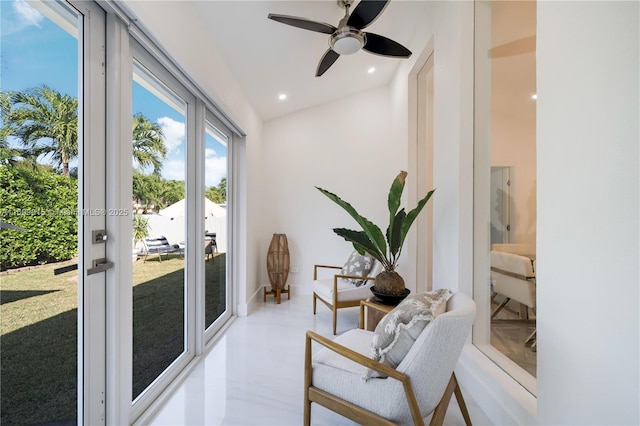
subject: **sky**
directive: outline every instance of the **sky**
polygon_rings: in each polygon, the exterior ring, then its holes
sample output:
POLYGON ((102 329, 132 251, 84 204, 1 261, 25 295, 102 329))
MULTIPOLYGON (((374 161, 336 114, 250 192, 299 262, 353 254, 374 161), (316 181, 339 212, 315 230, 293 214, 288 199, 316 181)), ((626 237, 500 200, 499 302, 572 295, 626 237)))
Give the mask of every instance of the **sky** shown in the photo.
MULTIPOLYGON (((0 90, 20 91, 45 84, 55 90, 76 97, 78 93, 78 43, 75 37, 66 32, 23 0, 0 0, 0 90)), ((133 103, 133 113, 141 113, 153 122, 159 124, 164 133, 164 142, 167 149, 167 158, 163 161, 162 176, 166 179, 184 180, 186 155, 185 150, 185 134, 184 115, 174 109, 137 83, 132 83, 133 103)), ((207 132, 205 139, 205 183, 207 187, 217 185, 227 172, 227 147, 207 132)))

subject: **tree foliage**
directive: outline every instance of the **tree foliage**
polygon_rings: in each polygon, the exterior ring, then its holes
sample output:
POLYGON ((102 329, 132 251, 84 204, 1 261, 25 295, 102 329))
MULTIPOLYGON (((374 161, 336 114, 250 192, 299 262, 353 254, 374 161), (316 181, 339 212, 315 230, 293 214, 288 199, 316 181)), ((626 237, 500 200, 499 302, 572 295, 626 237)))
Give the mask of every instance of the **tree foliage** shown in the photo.
POLYGON ((62 172, 65 176, 69 176, 69 162, 78 156, 78 102, 77 98, 58 92, 45 85, 20 92, 14 92, 10 95, 11 107, 7 114, 7 120, 8 132, 22 141, 30 155, 37 157, 44 155, 50 155, 54 165, 62 168, 62 172))
POLYGON ((0 209, 0 220, 29 230, 28 231, 0 230, 0 266, 2 270, 24 266, 54 262, 71 259, 77 255, 77 199, 77 182, 72 178, 50 172, 35 172, 22 168, 0 165, 0 198, 2 202, 0 209))
POLYGON ((146 211, 150 210, 157 211, 178 201, 185 198, 185 181, 167 180, 155 174, 146 174, 134 169, 133 174, 133 197, 135 202, 142 206, 146 211), (154 206, 152 210, 151 206, 154 206))
POLYGON ((162 128, 156 123, 154 123, 140 113, 133 115, 133 158, 140 168, 153 167, 153 174, 159 176, 162 168, 162 162, 166 157, 167 151, 164 142, 164 134, 162 128))
POLYGON ((217 204, 226 204, 227 194, 227 181, 226 177, 221 179, 220 183, 216 186, 212 186, 206 189, 205 193, 205 197, 217 204))
MULTIPOLYGON (((0 164, 15 164, 22 161, 24 167, 37 168, 36 158, 43 156, 50 156, 54 166, 60 168, 65 176, 70 176, 69 162, 78 157, 78 102, 77 98, 59 92, 45 85, 17 92, 0 91, 0 112, 3 124, 0 130, 0 164), (8 140, 10 136, 19 139, 25 149, 11 147, 8 140)), ((154 174, 159 176, 167 152, 164 142, 164 134, 161 127, 139 113, 133 116, 132 136, 133 158, 140 168, 151 167, 154 174)))

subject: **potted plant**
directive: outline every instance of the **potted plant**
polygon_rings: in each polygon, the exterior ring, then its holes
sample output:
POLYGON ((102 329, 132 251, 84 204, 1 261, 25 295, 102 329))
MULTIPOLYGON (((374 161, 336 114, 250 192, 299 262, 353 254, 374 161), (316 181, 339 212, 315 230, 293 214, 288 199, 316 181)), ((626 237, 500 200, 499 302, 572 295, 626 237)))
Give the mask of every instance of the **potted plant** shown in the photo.
POLYGON ((407 213, 404 208, 400 209, 400 200, 404 189, 407 172, 402 170, 393 181, 388 196, 389 222, 385 235, 378 226, 359 214, 352 206, 333 193, 318 187, 315 187, 330 199, 340 206, 355 219, 362 229, 358 231, 342 228, 333 228, 335 233, 353 244, 354 247, 362 256, 365 252, 380 262, 385 270, 376 277, 375 288, 377 292, 393 296, 398 296, 405 293, 404 279, 396 272, 397 265, 405 239, 411 226, 428 201, 434 193, 435 189, 428 192, 426 196, 420 200, 415 208, 407 213))
POLYGON ((148 219, 140 215, 136 214, 133 217, 133 236, 134 244, 132 252, 132 258, 133 260, 137 259, 140 249, 139 245, 144 239, 149 236, 148 225, 148 219))

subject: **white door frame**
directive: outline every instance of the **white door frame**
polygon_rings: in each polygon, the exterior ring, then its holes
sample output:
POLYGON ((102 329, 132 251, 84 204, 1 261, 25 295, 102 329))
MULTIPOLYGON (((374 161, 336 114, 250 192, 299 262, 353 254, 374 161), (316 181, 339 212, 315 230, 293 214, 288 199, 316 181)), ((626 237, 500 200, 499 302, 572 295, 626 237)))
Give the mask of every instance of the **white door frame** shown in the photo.
POLYGON ((106 230, 107 207, 105 193, 105 82, 105 12, 96 3, 67 0, 79 12, 78 23, 79 66, 78 111, 78 234, 79 238, 78 255, 78 394, 78 422, 84 424, 105 424, 105 391, 106 387, 105 366, 106 347, 105 343, 105 302, 106 272, 92 261, 106 258, 106 247, 109 243, 107 230, 107 240, 100 243, 94 243, 94 231, 106 230))

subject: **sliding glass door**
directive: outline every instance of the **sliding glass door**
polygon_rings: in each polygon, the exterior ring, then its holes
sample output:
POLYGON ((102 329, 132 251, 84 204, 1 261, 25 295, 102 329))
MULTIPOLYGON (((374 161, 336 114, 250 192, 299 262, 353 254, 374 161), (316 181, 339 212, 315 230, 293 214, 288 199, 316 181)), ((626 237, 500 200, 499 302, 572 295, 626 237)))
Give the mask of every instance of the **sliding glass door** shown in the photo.
POLYGON ((2 346, 0 352, 0 424, 46 424, 103 423, 105 379, 105 272, 109 264, 106 258, 106 230, 104 106, 105 101, 104 56, 105 13, 92 3, 55 1, 2 1, 2 78, 1 99, 2 137, 0 149, 0 195, 2 202, 0 253, 2 276, 0 280, 0 338, 2 346))

